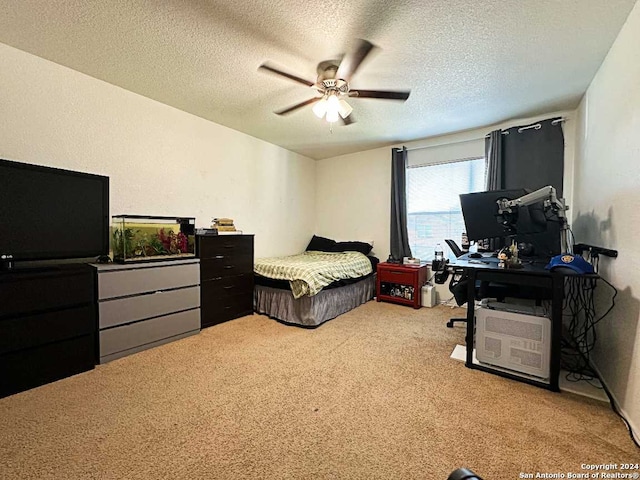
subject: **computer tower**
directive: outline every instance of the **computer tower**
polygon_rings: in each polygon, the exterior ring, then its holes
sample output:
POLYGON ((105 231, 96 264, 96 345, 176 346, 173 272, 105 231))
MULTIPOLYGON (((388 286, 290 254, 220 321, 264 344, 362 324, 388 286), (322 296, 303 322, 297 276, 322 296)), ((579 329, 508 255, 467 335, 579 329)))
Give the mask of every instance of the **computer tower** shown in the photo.
POLYGON ((546 380, 550 375, 551 333, 551 319, 541 308, 495 302, 491 302, 476 311, 476 355, 479 362, 500 367, 546 380))

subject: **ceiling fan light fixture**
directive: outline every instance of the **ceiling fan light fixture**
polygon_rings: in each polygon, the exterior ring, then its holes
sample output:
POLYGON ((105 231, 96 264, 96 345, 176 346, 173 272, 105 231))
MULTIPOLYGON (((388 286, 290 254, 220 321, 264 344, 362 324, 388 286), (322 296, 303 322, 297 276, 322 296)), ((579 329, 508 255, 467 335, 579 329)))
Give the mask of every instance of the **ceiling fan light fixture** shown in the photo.
POLYGON ((334 123, 334 122, 338 121, 339 115, 338 111, 331 109, 327 111, 326 116, 326 121, 330 123, 334 123))
POLYGON ((339 107, 338 111, 340 115, 343 119, 346 118, 352 113, 353 109, 345 100, 340 99, 339 102, 339 107))
POLYGON ((335 122, 340 118, 338 117, 340 110, 340 101, 336 93, 331 92, 327 95, 326 108, 326 118, 327 122, 331 123, 335 122))
POLYGON ((326 97, 324 97, 317 102, 315 104, 312 108, 313 113, 320 119, 322 119, 327 112, 327 101, 326 97))

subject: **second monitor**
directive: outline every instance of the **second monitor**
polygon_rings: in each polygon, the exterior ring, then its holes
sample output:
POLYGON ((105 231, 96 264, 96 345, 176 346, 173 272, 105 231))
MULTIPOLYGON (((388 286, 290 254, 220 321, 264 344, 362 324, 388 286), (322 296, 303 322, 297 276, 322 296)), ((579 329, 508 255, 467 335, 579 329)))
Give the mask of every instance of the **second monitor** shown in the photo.
POLYGON ((533 244, 540 255, 552 255, 557 250, 559 254, 559 230, 550 223, 545 214, 543 202, 519 208, 512 215, 499 215, 497 201, 504 198, 512 200, 526 195, 529 191, 523 188, 519 189, 497 190, 459 195, 468 239, 478 241, 486 239, 507 237, 516 238, 518 242, 525 242, 533 244))

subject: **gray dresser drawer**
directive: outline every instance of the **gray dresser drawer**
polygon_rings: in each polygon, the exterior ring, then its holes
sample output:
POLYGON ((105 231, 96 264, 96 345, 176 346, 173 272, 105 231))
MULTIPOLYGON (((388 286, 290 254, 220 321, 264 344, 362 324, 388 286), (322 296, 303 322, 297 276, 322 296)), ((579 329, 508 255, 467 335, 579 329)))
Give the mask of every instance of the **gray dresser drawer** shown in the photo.
POLYGON ((134 349, 143 350, 147 344, 156 343, 163 340, 169 341, 173 337, 190 332, 197 332, 200 328, 200 309, 194 309, 148 320, 105 330, 100 333, 100 357, 112 356, 120 352, 133 353, 128 351, 134 349))
POLYGON ((99 272, 98 299, 103 300, 111 298, 182 287, 200 284, 199 275, 199 266, 197 262, 188 264, 166 265, 154 267, 146 266, 138 268, 128 268, 121 270, 104 270, 99 272))
MULTIPOLYGON (((101 329, 127 323, 189 309, 200 307, 200 286, 195 286, 168 291, 158 291, 154 293, 103 301, 99 303, 99 328, 101 329)), ((196 271, 199 266, 195 265, 196 271)), ((128 270, 127 274, 132 273, 128 270)))

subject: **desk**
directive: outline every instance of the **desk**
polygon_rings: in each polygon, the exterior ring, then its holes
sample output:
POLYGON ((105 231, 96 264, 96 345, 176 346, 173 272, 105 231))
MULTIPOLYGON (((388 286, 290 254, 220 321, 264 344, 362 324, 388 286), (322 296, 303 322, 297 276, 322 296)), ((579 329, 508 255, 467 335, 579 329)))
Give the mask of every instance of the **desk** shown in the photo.
POLYGON ((498 268, 498 259, 494 257, 485 257, 471 260, 467 255, 462 255, 450 266, 464 269, 468 276, 468 288, 467 295, 468 301, 466 342, 467 348, 465 365, 469 368, 481 370, 544 388, 554 391, 560 391, 558 385, 560 365, 563 303, 564 295, 564 274, 544 269, 545 263, 524 264, 523 268, 513 269, 498 268), (551 334, 550 373, 549 382, 504 371, 489 365, 474 363, 473 359, 475 323, 475 314, 474 305, 476 281, 486 281, 542 289, 546 290, 549 294, 546 299, 551 299, 551 334))

